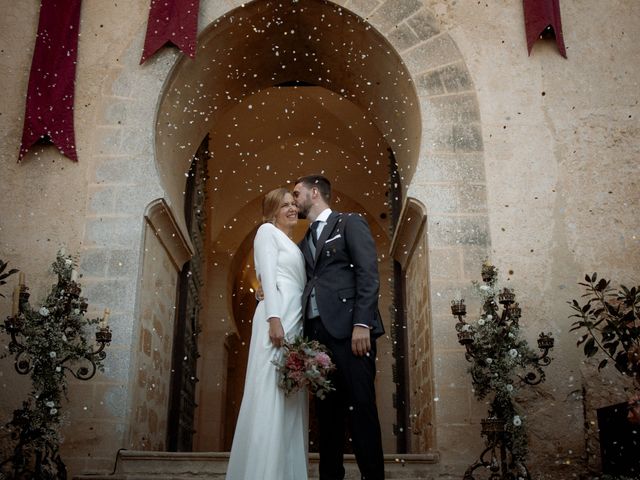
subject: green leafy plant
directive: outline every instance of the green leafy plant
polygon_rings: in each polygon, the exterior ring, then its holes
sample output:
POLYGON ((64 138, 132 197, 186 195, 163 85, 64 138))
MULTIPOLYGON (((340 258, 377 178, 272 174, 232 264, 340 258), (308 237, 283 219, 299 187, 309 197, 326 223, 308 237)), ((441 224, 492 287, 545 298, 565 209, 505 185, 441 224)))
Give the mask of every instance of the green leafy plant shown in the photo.
MULTIPOLYGON (((3 260, 0 260, 0 286, 2 286, 6 284, 6 279, 10 276, 18 272, 20 270, 16 269, 12 269, 7 272, 5 272, 6 269, 8 265, 8 262, 4 262, 3 260)), ((5 297, 5 295, 3 295, 0 291, 0 297, 5 297)))
POLYGON ((590 276, 585 274, 585 282, 579 282, 586 292, 581 296, 587 303, 582 303, 575 299, 569 302, 575 313, 569 317, 578 319, 572 323, 571 331, 578 331, 582 333, 577 342, 578 346, 582 345, 584 353, 588 358, 593 357, 600 351, 606 356, 598 364, 599 371, 611 361, 622 375, 632 377, 635 383, 636 389, 640 387, 640 287, 636 286, 629 288, 621 284, 618 289, 611 288, 610 281, 604 278, 599 279, 596 272, 590 276))

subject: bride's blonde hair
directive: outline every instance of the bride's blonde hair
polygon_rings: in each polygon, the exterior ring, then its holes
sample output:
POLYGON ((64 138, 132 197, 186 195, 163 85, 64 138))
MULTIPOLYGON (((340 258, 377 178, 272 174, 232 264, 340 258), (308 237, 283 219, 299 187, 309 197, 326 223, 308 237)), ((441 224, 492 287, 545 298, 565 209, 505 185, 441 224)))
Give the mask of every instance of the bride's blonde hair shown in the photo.
POLYGON ((282 187, 274 189, 266 194, 263 200, 263 222, 273 222, 286 194, 290 193, 289 189, 282 187))

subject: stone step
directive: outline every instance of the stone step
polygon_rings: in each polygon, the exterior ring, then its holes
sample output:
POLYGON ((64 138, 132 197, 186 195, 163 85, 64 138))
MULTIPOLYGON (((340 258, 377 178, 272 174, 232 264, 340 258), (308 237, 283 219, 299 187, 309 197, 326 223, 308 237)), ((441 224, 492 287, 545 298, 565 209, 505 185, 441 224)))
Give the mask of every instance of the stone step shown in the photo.
MULTIPOLYGON (((121 450, 118 454, 114 474, 87 474, 74 477, 75 480, 171 480, 204 479, 211 480, 224 479, 229 453, 189 452, 154 452, 121 450)), ((438 461, 438 454, 404 454, 402 455, 385 455, 385 475, 387 480, 431 480, 438 477, 436 465, 438 461)), ((359 480, 360 476, 353 455, 345 455, 346 480, 359 480)), ((309 480, 317 480, 318 458, 317 454, 310 454, 309 480)))

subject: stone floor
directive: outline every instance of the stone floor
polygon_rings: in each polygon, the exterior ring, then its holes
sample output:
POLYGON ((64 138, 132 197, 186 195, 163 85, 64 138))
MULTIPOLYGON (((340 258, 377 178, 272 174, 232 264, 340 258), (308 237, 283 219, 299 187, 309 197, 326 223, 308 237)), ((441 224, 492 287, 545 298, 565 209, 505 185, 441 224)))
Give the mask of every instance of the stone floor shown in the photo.
MULTIPOLYGON (((118 455, 117 462, 113 473, 108 475, 84 475, 76 476, 74 480, 143 480, 147 479, 162 480, 203 479, 211 480, 218 479, 224 479, 228 457, 228 453, 193 453, 147 452, 129 451, 123 450, 118 455)), ((385 455, 386 480, 424 480, 454 478, 459 478, 459 475, 454 477, 443 476, 437 473, 437 455, 416 455, 385 455)), ((356 480, 360 479, 353 455, 345 457, 345 467, 347 471, 345 480, 356 480)), ((310 475, 309 480, 317 480, 317 455, 312 454, 310 461, 310 475)))

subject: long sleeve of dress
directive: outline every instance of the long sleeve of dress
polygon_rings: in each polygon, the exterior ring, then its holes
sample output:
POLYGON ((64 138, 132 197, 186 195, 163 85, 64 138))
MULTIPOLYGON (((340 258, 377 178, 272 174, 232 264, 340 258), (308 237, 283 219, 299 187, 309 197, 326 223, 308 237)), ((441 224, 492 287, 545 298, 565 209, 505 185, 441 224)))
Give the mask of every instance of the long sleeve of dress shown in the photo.
POLYGON ((256 267, 256 272, 261 283, 264 294, 266 316, 265 320, 274 317, 282 318, 282 308, 279 294, 276 283, 277 276, 278 246, 275 228, 272 224, 264 224, 258 228, 254 242, 254 259, 256 267))

